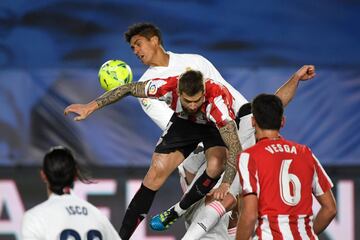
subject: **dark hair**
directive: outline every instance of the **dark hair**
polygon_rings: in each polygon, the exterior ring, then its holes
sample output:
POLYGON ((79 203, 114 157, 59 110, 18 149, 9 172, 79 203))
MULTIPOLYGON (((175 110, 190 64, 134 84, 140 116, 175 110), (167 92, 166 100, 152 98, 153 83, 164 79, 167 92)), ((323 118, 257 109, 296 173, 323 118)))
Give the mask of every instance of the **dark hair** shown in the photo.
POLYGON ((68 187, 73 188, 74 182, 77 178, 81 181, 86 183, 90 182, 87 177, 83 175, 79 168, 77 163, 74 158, 72 152, 67 148, 61 146, 57 146, 51 148, 44 156, 42 169, 47 178, 49 185, 50 190, 55 193, 59 195, 63 195, 63 188, 68 187))
POLYGON ((179 83, 179 92, 180 94, 184 92, 185 93, 190 96, 194 96, 196 94, 201 91, 204 92, 204 84, 202 72, 193 70, 189 70, 184 73, 180 76, 179 83))
POLYGON ((251 103, 249 102, 244 104, 240 107, 240 108, 236 116, 235 121, 237 125, 237 127, 239 127, 240 119, 245 116, 251 114, 251 103))
POLYGON ((282 102, 278 96, 271 94, 261 94, 254 98, 251 106, 252 112, 255 119, 258 125, 261 129, 278 130, 280 129, 284 110, 283 111, 283 106, 282 102))
POLYGON ((127 33, 126 31, 124 34, 124 36, 127 42, 130 43, 131 38, 136 35, 139 35, 144 37, 150 40, 151 37, 156 36, 158 37, 159 41, 160 44, 163 45, 163 43, 160 29, 156 26, 154 24, 148 23, 137 23, 128 27, 127 33))

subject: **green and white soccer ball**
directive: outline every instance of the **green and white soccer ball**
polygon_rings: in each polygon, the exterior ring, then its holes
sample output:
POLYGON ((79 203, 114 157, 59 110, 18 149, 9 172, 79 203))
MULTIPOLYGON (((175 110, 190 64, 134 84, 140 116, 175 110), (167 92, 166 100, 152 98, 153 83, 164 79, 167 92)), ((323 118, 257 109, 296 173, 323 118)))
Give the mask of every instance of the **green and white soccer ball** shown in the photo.
POLYGON ((102 65, 99 70, 98 77, 101 86, 104 90, 108 91, 113 89, 119 86, 129 83, 131 83, 133 78, 132 72, 130 66, 123 61, 119 60, 109 60, 102 65))

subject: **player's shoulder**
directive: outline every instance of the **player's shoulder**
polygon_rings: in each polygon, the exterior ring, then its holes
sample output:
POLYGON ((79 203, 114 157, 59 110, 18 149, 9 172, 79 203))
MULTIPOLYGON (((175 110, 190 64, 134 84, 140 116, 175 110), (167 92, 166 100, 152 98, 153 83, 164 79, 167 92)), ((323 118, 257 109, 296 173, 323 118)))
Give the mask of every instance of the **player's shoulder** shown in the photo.
POLYGON ((254 156, 255 154, 256 156, 259 152, 259 151, 255 149, 258 149, 258 145, 257 147, 256 144, 248 148, 241 152, 240 157, 239 155, 239 159, 246 159, 250 160, 251 159, 255 159, 254 156))
POLYGON ((205 86, 206 92, 210 94, 214 94, 218 95, 223 93, 224 89, 227 89, 226 86, 221 83, 222 82, 214 81, 214 80, 210 78, 206 78, 205 81, 205 86))
POLYGON ((138 81, 139 82, 143 82, 156 77, 156 71, 154 69, 150 68, 148 68, 143 74, 138 81))
POLYGON ((206 78, 205 81, 205 87, 208 89, 212 89, 221 90, 222 86, 223 88, 224 86, 222 83, 214 81, 214 80, 210 78, 206 78))
POLYGON ((47 215, 50 209, 51 211, 51 204, 49 199, 45 200, 47 201, 42 202, 27 210, 24 214, 24 220, 30 221, 28 220, 31 219, 32 222, 34 219, 42 219, 42 216, 47 215))
POLYGON ((286 139, 282 139, 282 144, 286 144, 286 145, 295 147, 298 153, 311 153, 311 150, 307 145, 303 144, 290 140, 286 139))
POLYGON ((242 151, 238 157, 238 164, 241 164, 239 163, 244 161, 247 162, 251 160, 249 159, 253 159, 250 161, 254 161, 255 157, 254 159, 254 153, 255 153, 259 152, 256 150, 257 148, 256 144, 242 151))
POLYGON ((178 53, 168 52, 170 56, 171 57, 181 59, 192 59, 203 60, 206 58, 202 56, 202 55, 194 53, 178 53))
POLYGON ((189 53, 175 53, 169 52, 171 58, 173 63, 178 64, 191 64, 190 68, 194 69, 198 69, 205 65, 207 65, 209 62, 206 58, 199 54, 189 53))
POLYGON ((26 211, 27 212, 31 213, 35 213, 43 210, 44 209, 48 208, 50 204, 51 200, 50 202, 50 199, 48 199, 38 204, 26 211))

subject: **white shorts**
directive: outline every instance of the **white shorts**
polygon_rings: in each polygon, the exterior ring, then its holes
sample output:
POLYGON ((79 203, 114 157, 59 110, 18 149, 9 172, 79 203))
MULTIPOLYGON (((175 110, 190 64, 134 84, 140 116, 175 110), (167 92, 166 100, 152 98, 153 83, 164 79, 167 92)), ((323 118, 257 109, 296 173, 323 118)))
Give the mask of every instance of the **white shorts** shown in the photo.
MULTIPOLYGON (((255 129, 252 125, 252 114, 248 114, 240 118, 238 134, 240 142, 242 146, 242 150, 244 150, 254 145, 255 145, 256 141, 255 136, 255 129)), ((240 183, 239 174, 237 173, 232 184, 231 185, 229 191, 233 196, 235 199, 239 193, 240 195, 242 191, 242 189, 240 183)))
POLYGON ((252 114, 248 114, 240 118, 238 134, 239 139, 242 146, 242 150, 244 150, 254 145, 255 145, 256 141, 255 136, 255 129, 252 125, 252 114))
POLYGON ((231 185, 230 186, 229 193, 232 194, 235 199, 236 199, 237 195, 242 193, 242 189, 240 183, 239 174, 237 173, 231 185))

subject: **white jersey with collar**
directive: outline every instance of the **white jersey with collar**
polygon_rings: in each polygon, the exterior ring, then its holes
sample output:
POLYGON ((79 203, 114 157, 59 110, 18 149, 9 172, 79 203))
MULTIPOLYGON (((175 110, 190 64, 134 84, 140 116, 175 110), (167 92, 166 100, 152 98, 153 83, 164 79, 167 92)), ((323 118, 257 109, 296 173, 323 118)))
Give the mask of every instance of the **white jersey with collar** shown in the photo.
POLYGON ((49 198, 44 202, 27 211, 24 216, 22 224, 22 240, 55 240, 70 239, 65 237, 65 235, 75 240, 88 239, 120 239, 119 235, 109 221, 96 207, 72 194, 67 194, 61 195, 51 194, 49 198), (101 234, 101 237, 95 238, 101 234))
MULTIPOLYGON (((243 95, 241 94, 233 87, 229 83, 225 81, 215 67, 206 59, 200 55, 194 54, 180 54, 169 52, 166 53, 169 54, 169 65, 166 67, 162 67, 153 66, 149 67, 139 80, 140 81, 144 81, 156 78, 166 78, 180 75, 189 69, 201 71, 204 77, 205 78, 209 78, 224 85, 230 92, 235 99, 234 104, 234 108, 238 111, 241 106, 247 102, 243 95)), ((139 100, 144 111, 163 131, 172 116, 173 112, 166 104, 167 103, 154 99, 143 98, 139 100)))

